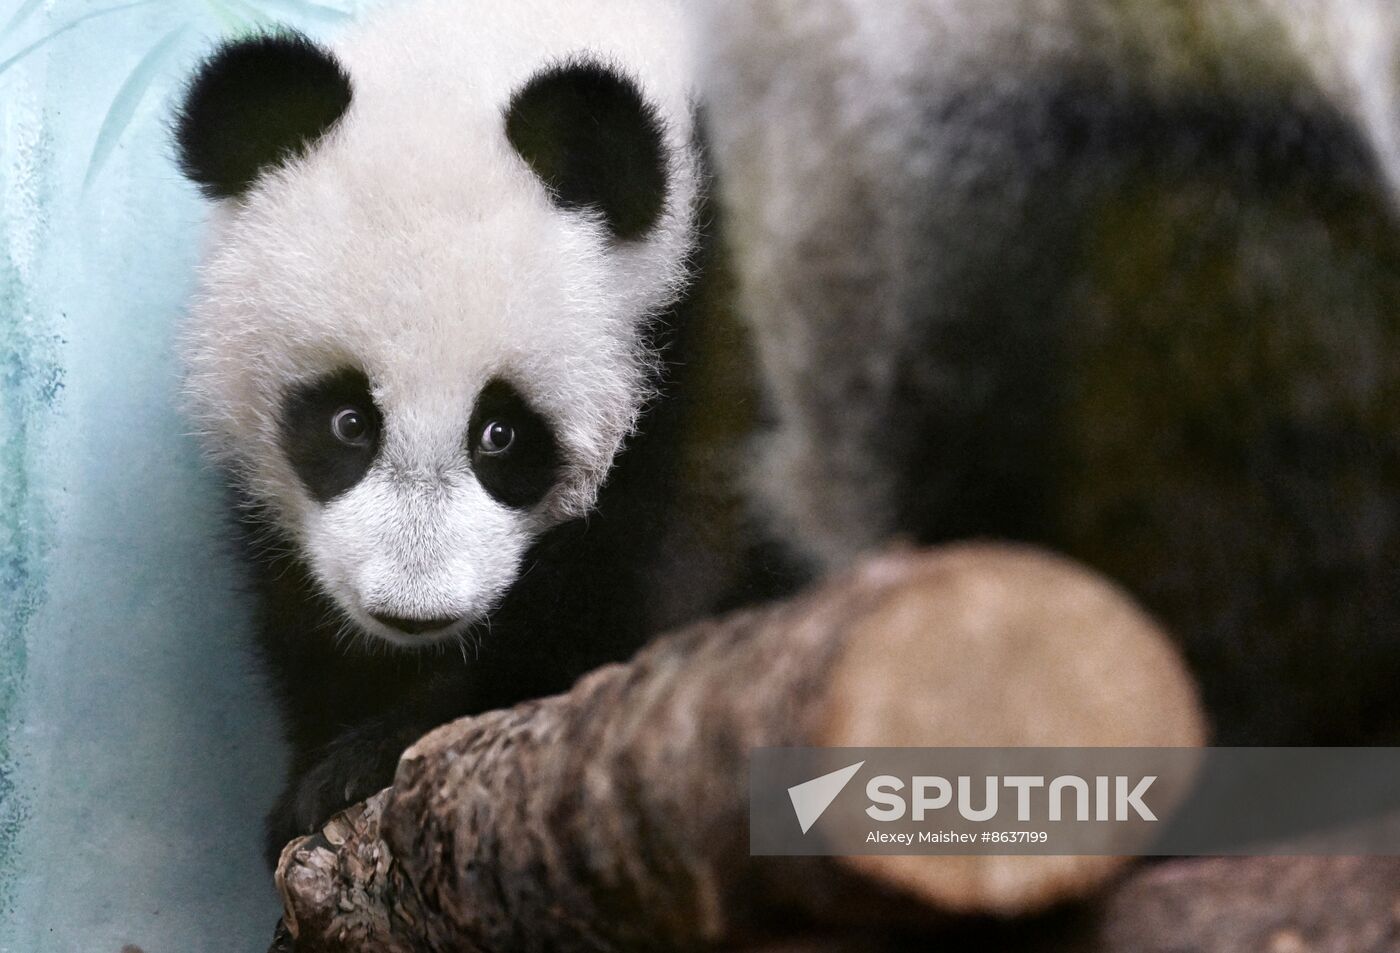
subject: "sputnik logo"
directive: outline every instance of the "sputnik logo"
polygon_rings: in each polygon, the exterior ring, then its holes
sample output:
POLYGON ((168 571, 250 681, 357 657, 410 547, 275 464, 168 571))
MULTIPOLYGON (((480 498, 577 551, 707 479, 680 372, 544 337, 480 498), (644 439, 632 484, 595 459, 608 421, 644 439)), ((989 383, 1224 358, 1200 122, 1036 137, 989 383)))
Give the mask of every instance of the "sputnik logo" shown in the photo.
POLYGON ((787 790, 803 834, 807 833, 865 763, 861 761, 849 766, 788 788, 787 790))

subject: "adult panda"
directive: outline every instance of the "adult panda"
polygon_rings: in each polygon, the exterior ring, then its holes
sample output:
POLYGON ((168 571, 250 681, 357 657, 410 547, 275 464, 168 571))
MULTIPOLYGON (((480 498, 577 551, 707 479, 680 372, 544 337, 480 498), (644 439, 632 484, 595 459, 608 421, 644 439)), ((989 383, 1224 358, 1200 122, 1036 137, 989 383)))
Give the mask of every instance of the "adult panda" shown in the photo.
POLYGON ((627 656, 646 636, 767 583, 743 566, 724 521, 735 516, 722 480, 693 494, 694 473, 725 470, 726 452, 698 457, 681 433, 706 430, 724 446, 724 409, 679 395, 696 347, 694 311, 707 312, 708 342, 729 352, 703 275, 708 269, 702 156, 695 135, 687 49, 676 4, 655 0, 415 2, 385 8, 328 49, 291 33, 254 36, 225 44, 197 70, 177 119, 181 167, 216 205, 183 344, 189 407, 209 448, 229 474, 262 601, 260 648, 283 711, 292 764, 286 790, 269 818, 268 853, 390 781, 402 748, 448 719, 559 690, 595 665, 627 656))
POLYGON ((1054 0, 1030 4, 959 0, 707 2, 705 103, 727 239, 778 425, 757 447, 761 490, 788 540, 797 540, 824 565, 836 566, 894 534, 931 542, 980 536, 1018 539, 1053 548, 1116 578, 1177 634, 1200 680, 1219 744, 1393 743, 1400 734, 1400 359, 1400 6, 1387 0, 1054 0))

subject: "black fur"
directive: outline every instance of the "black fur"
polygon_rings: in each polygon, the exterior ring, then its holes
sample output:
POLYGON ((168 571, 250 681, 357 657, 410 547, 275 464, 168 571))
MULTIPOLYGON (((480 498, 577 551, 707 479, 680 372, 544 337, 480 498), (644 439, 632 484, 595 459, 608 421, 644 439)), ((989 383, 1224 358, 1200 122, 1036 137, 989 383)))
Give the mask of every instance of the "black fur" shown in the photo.
POLYGON ((233 198, 244 194, 264 171, 305 153, 332 128, 351 104, 352 81, 331 53, 298 33, 273 33, 227 43, 205 61, 191 81, 176 120, 176 138, 182 171, 211 199, 233 198))
MULTIPOLYGON (((929 92, 927 136, 941 142, 964 143, 982 179, 955 228, 933 214, 911 247, 943 249, 943 257, 908 303, 908 326, 919 330, 892 367, 897 383, 868 452, 898 478, 893 524, 927 542, 987 536, 1033 541, 1083 560, 1124 584, 1178 635, 1201 682, 1220 744, 1322 744, 1364 741, 1397 724, 1393 687, 1400 663, 1400 449, 1400 233, 1379 168, 1360 132, 1319 94, 1231 97, 1212 89, 1168 99, 1143 95, 1106 72, 1103 84, 1044 76, 1019 88, 929 92)), ((949 201, 936 180, 909 201, 940 209, 949 201)))
POLYGON ((364 372, 354 369, 343 369, 297 389, 285 398, 281 419, 281 447, 310 495, 319 502, 326 503, 355 486, 365 475, 378 453, 382 427, 382 417, 371 396, 369 381, 364 372), (365 437, 362 443, 349 444, 337 438, 332 429, 332 421, 339 410, 351 408, 359 412, 366 426, 365 437))
POLYGON ((478 397, 469 425, 468 446, 474 472, 481 485, 496 499, 510 507, 525 508, 539 502, 553 485, 561 462, 558 446, 549 423, 534 411, 514 387, 502 380, 493 380, 486 385, 478 397), (507 448, 497 453, 486 452, 481 443, 485 427, 494 422, 504 423, 513 430, 513 439, 507 448))
POLYGON ((565 208, 592 208, 600 212, 614 237, 621 240, 640 238, 655 224, 665 205, 668 177, 662 120, 634 83, 606 65, 582 59, 554 67, 538 74, 513 96, 505 113, 506 133, 511 144, 545 184, 558 204, 565 208))

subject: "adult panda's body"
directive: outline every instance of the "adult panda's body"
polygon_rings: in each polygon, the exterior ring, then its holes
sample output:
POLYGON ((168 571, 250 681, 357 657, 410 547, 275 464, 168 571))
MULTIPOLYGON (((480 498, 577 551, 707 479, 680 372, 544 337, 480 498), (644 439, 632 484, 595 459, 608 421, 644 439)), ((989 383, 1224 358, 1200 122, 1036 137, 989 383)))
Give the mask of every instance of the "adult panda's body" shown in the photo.
POLYGON ((709 3, 706 107, 732 258, 779 427, 758 446, 763 495, 789 538, 832 567, 895 533, 931 542, 982 536, 1029 540, 1083 561, 1121 582, 1183 641, 1223 745, 1393 742, 1400 730, 1400 319, 1400 6, 1386 0, 882 0, 799 0, 773 3, 709 3))
MULTIPOLYGON (((680 441, 697 408, 683 396, 696 331, 720 326, 688 314, 709 309, 702 158, 692 124, 691 76, 676 9, 671 3, 422 2, 385 9, 329 50, 287 34, 232 42, 209 59, 191 84, 178 129, 184 169, 218 205, 185 343, 189 399, 209 445, 230 473, 263 601, 261 648, 285 717, 293 764, 287 789, 270 818, 269 851, 388 782, 403 747, 449 718, 559 690, 596 664, 625 657, 645 636, 735 596, 736 560, 720 527, 725 489, 680 491, 681 468, 724 469, 724 459, 694 460, 680 441)), ((702 429, 724 419, 723 408, 707 406, 702 429)))

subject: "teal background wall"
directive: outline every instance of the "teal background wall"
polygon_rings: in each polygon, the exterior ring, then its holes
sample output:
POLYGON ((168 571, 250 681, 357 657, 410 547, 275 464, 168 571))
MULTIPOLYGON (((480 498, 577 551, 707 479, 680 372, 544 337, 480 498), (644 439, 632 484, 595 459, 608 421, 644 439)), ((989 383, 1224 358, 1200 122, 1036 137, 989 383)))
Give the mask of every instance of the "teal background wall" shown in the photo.
POLYGON ((260 858, 260 818, 278 783, 282 755, 246 639, 248 615, 236 563, 227 548, 219 486, 178 419, 172 337, 191 285, 204 206, 173 168, 168 133, 171 103, 189 69, 221 37, 279 22, 321 35, 339 25, 348 10, 295 0, 0 0, 0 952, 116 953, 129 943, 148 953, 265 950, 279 908, 260 858))

